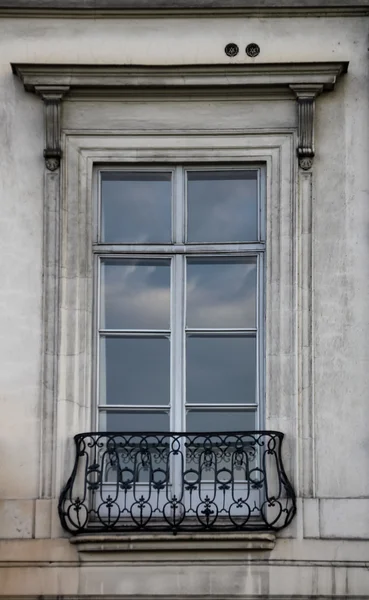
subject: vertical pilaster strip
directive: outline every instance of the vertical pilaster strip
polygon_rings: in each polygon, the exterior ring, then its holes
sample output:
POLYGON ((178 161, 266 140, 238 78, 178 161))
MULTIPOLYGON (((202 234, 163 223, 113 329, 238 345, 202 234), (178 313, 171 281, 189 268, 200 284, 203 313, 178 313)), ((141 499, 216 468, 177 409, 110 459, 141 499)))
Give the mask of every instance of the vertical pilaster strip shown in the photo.
POLYGON ((312 167, 315 154, 314 129, 315 105, 315 99, 323 90, 323 85, 289 85, 296 95, 298 110, 298 146, 297 150, 299 165, 303 170, 308 170, 312 167))
POLYGON ((310 498, 315 496, 316 485, 315 424, 313 362, 313 245, 312 241, 313 231, 313 174, 311 170, 315 153, 314 127, 315 107, 315 99, 323 90, 323 85, 306 84, 290 85, 296 96, 298 111, 298 141, 297 154, 301 170, 299 174, 299 247, 298 268, 299 296, 298 294, 299 322, 298 372, 299 418, 300 474, 301 496, 310 498))
POLYGON ((43 254, 43 356, 41 390, 41 433, 40 456, 40 498, 52 498, 52 484, 55 417, 57 388, 57 377, 59 330, 59 263, 60 241, 59 229, 60 209, 60 178, 59 171, 51 172, 45 171, 44 189, 43 254))
POLYGON ((60 119, 61 103, 64 96, 69 90, 69 86, 36 86, 35 90, 41 97, 44 103, 45 125, 45 147, 44 152, 45 164, 48 170, 53 171, 59 168, 62 154, 60 139, 61 131, 61 123, 60 119))
POLYGON ((37 92, 41 97, 44 104, 45 126, 45 146, 44 153, 46 169, 44 182, 43 239, 43 303, 42 307, 43 323, 43 354, 41 387, 40 460, 39 493, 42 499, 52 499, 53 487, 54 454, 55 434, 55 418, 57 394, 58 349, 59 339, 59 294, 60 212, 60 159, 62 154, 60 138, 61 134, 61 121, 60 116, 61 102, 69 87, 37 87, 37 92))
POLYGON ((299 179, 299 239, 299 293, 298 297, 299 307, 299 383, 298 387, 299 399, 299 429, 300 451, 300 471, 301 493, 302 497, 315 497, 315 430, 313 364, 313 245, 312 241, 313 231, 313 179, 312 172, 301 172, 299 179))

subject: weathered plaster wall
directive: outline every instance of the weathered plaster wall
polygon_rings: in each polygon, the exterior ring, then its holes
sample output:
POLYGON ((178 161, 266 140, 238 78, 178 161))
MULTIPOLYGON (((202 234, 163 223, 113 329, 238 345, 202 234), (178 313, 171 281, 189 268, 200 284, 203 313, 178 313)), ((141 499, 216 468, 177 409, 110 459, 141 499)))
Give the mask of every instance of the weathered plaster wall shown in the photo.
MULTIPOLYGON (((314 173, 313 239, 314 439, 315 449, 309 498, 299 504, 300 514, 298 525, 285 535, 295 535, 300 541, 280 540, 271 556, 265 557, 254 580, 244 566, 228 570, 227 594, 295 594, 334 593, 367 594, 369 583, 363 574, 369 542, 361 542, 358 554, 354 542, 302 541, 302 536, 313 538, 369 538, 369 447, 368 436, 369 342, 368 243, 369 208, 368 63, 368 22, 363 18, 318 18, 314 19, 226 18, 172 19, 5 19, 0 20, 0 242, 1 246, 0 329, 0 403, 2 418, 0 429, 1 466, 0 471, 0 538, 49 537, 51 529, 47 512, 56 508, 45 500, 35 502, 39 495, 40 402, 43 183, 44 179, 42 101, 27 93, 11 73, 9 62, 166 64, 246 62, 245 45, 256 41, 261 47, 260 61, 270 62, 350 60, 349 72, 337 85, 335 91, 318 98, 316 112, 316 155, 314 173), (259 583, 268 576, 269 559, 287 561, 278 575, 270 575, 269 591, 259 583), (241 53, 232 61, 224 55, 224 45, 231 40, 239 44, 241 53), (302 575, 298 560, 312 564, 302 575), (336 564, 333 575, 324 561, 336 564), (335 561, 350 563, 350 568, 335 561)), ((3 571, 0 594, 125 593, 196 593, 221 593, 218 566, 204 580, 195 569, 175 567, 165 591, 157 581, 168 572, 153 571, 127 566, 111 577, 111 567, 85 568, 79 577, 76 553, 67 541, 29 542, 1 542, 1 566, 12 561, 18 567, 3 571), (40 569, 50 555, 55 569, 40 569), (122 589, 122 575, 129 586, 122 589), (25 566, 32 554, 34 562, 25 566), (98 581, 111 581, 101 587, 98 581)), ((252 107, 255 124, 285 128, 296 126, 288 101, 281 103, 265 115, 256 102, 252 107)), ((130 104, 120 112, 119 103, 113 103, 111 119, 122 128, 147 127, 147 106, 130 104)), ((100 106, 70 102, 64 106, 64 118, 70 128, 77 127, 83 119, 91 127, 100 106)), ((191 118, 194 128, 208 111, 209 106, 198 105, 191 118)), ((220 126, 229 127, 226 104, 216 106, 220 126)), ((163 124, 166 106, 155 105, 155 122, 163 124)), ((177 122, 174 108, 169 111, 167 124, 174 127, 177 122)), ((240 105, 229 121, 244 117, 240 105)), ((186 124, 186 106, 181 107, 182 126, 186 124)))

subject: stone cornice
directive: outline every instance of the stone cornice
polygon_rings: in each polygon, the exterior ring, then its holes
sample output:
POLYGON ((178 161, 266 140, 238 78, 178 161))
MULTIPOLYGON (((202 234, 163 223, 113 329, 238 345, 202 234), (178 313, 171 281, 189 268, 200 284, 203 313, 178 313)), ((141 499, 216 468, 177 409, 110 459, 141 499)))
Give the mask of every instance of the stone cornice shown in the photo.
POLYGON ((168 16, 195 18, 204 17, 219 18, 241 16, 269 17, 328 16, 369 16, 369 0, 0 0, 0 17, 6 17, 37 18, 42 17, 81 18, 161 18, 168 16))
POLYGON ((314 145, 314 116, 315 98, 324 91, 333 89, 339 76, 348 70, 348 62, 321 62, 319 63, 261 63, 230 65, 187 65, 155 66, 39 64, 25 63, 12 64, 12 70, 22 81, 26 90, 38 94, 42 98, 45 108, 45 146, 44 153, 47 168, 52 171, 58 168, 61 156, 60 136, 61 128, 60 122, 61 104, 65 95, 83 94, 92 98, 103 95, 108 98, 117 93, 137 93, 141 96, 149 90, 168 98, 168 91, 179 96, 184 93, 202 93, 204 97, 233 92, 239 90, 251 96, 257 91, 261 99, 283 93, 296 98, 298 113, 298 129, 299 141, 297 150, 300 167, 306 170, 311 168, 315 152, 314 145))
POLYGON ((369 0, 0 0, 0 9, 59 10, 115 10, 135 10, 181 10, 186 9, 194 11, 203 10, 236 10, 261 9, 265 10, 272 9, 323 9, 334 10, 347 8, 352 9, 369 9, 369 0))
POLYGON ((12 70, 22 81, 26 90, 37 93, 37 88, 67 86, 71 92, 81 90, 98 90, 105 89, 110 90, 140 88, 166 89, 171 88, 181 89, 210 88, 231 89, 235 87, 248 88, 262 88, 266 90, 276 87, 289 89, 293 85, 321 85, 323 90, 332 90, 338 77, 347 71, 348 62, 320 62, 318 63, 272 63, 201 65, 143 66, 109 65, 43 64, 21 63, 12 64, 12 70))

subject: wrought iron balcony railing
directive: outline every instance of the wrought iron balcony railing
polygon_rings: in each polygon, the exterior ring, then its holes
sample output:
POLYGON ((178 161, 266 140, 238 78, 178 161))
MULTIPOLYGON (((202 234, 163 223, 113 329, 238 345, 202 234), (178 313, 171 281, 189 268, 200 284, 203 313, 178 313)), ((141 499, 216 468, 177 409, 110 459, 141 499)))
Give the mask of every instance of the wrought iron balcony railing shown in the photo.
POLYGON ((76 458, 72 474, 61 494, 59 502, 59 514, 63 528, 72 533, 152 531, 194 531, 198 530, 237 531, 276 530, 288 526, 296 511, 295 493, 285 473, 281 455, 282 433, 273 431, 218 433, 83 433, 75 436, 76 458))

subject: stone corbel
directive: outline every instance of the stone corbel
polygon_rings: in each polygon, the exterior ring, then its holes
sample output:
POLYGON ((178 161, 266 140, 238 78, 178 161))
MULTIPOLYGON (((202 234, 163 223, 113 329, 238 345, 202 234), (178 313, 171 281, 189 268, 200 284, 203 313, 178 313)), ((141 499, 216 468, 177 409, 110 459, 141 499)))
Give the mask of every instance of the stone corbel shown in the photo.
POLYGON ((69 86, 35 86, 35 91, 42 99, 44 103, 45 127, 45 147, 44 152, 45 164, 48 170, 53 171, 59 168, 62 154, 61 145, 61 131, 60 116, 62 99, 69 90, 69 86))
POLYGON ((290 85, 296 96, 298 108, 298 146, 297 150, 299 165, 303 170, 309 170, 312 166, 315 153, 314 134, 315 98, 324 90, 323 85, 299 84, 301 85, 290 85))

